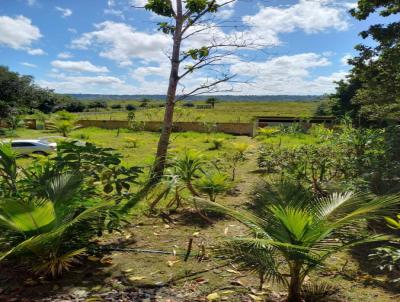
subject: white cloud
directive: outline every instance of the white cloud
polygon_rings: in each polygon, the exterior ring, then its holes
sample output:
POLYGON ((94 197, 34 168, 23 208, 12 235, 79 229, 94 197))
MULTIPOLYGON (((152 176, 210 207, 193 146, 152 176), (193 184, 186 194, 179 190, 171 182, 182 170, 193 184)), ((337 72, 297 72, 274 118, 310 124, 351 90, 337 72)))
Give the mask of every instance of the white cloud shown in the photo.
POLYGON ((216 14, 217 18, 224 20, 226 20, 232 17, 235 11, 233 10, 235 9, 228 8, 227 9, 223 9, 219 10, 216 14))
POLYGON ((124 13, 123 15, 123 11, 115 9, 109 8, 108 9, 104 9, 104 14, 109 15, 113 15, 117 17, 119 17, 124 20, 125 18, 124 13))
POLYGON ((88 61, 64 61, 56 60, 51 62, 51 64, 53 67, 69 71, 78 72, 99 72, 103 73, 105 72, 109 72, 108 68, 103 66, 98 66, 94 65, 88 61))
POLYGON ((116 92, 120 94, 136 94, 140 93, 139 90, 134 88, 130 85, 128 85, 122 80, 117 77, 111 76, 66 76, 62 74, 56 74, 54 80, 43 80, 37 81, 39 86, 47 88, 53 89, 57 92, 62 93, 78 93, 111 94, 115 94, 116 92))
POLYGON ((274 58, 261 62, 242 62, 236 63, 231 66, 231 72, 251 82, 250 86, 242 84, 235 87, 240 87, 244 92, 250 91, 254 94, 321 94, 332 91, 334 86, 333 81, 345 76, 343 72, 335 73, 329 76, 313 76, 311 71, 316 68, 322 68, 330 65, 332 63, 325 57, 315 53, 305 53, 288 56, 282 56, 274 58))
POLYGON ((68 17, 72 15, 72 10, 68 8, 64 8, 60 7, 57 6, 55 9, 60 12, 61 12, 63 18, 64 17, 68 17))
POLYGON ((24 66, 32 68, 36 68, 38 66, 36 65, 31 63, 25 62, 21 62, 20 64, 24 66))
POLYGON ((28 54, 36 56, 44 55, 47 53, 44 50, 40 49, 29 49, 27 50, 28 54))
POLYGON ((118 23, 110 21, 106 21, 95 26, 97 30, 92 32, 86 33, 79 38, 72 41, 72 48, 85 49, 90 47, 99 46, 103 48, 98 55, 116 61, 122 66, 128 66, 132 64, 132 59, 136 58, 145 61, 152 61, 167 60, 164 54, 164 50, 170 46, 171 42, 169 37, 161 33, 156 33, 152 34, 138 31, 134 28, 124 23, 118 23))
POLYGON ((167 61, 166 63, 162 63, 158 66, 146 66, 140 67, 134 70, 131 74, 132 78, 133 78, 139 81, 144 82, 146 81, 146 77, 153 76, 162 77, 160 78, 168 79, 170 70, 170 66, 167 61))
POLYGON ((349 58, 350 59, 354 57, 350 54, 345 54, 341 59, 340 61, 342 65, 346 66, 349 65, 348 62, 349 58))
POLYGON ((61 59, 69 59, 73 57, 73 55, 71 53, 67 52, 62 52, 58 54, 57 57, 61 59))
POLYGON ((143 7, 147 4, 148 0, 131 0, 131 5, 134 6, 139 7, 143 7))
POLYGON ((29 50, 32 43, 40 39, 42 36, 38 27, 32 25, 31 20, 21 15, 14 18, 14 19, 8 16, 0 16, 0 44, 14 49, 36 51, 34 50, 29 50))
POLYGON ((245 24, 251 27, 250 31, 261 38, 266 35, 271 39, 279 40, 278 35, 281 33, 288 33, 301 30, 308 34, 312 34, 325 31, 331 29, 342 31, 347 29, 349 25, 346 18, 346 9, 342 6, 336 6, 334 0, 300 0, 297 4, 285 7, 261 7, 257 14, 243 17, 242 19, 245 24))
POLYGON ((37 0, 27 0, 28 7, 29 6, 33 6, 37 4, 37 0))

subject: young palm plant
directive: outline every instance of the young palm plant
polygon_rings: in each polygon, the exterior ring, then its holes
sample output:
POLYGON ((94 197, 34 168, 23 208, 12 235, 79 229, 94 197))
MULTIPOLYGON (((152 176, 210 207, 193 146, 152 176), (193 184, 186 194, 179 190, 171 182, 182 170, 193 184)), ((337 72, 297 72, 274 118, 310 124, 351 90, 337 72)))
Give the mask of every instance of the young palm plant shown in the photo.
POLYGON ((185 151, 182 157, 179 157, 172 162, 173 174, 177 175, 181 181, 183 181, 186 185, 186 186, 193 196, 199 196, 199 193, 195 189, 193 185, 193 180, 198 177, 198 173, 202 171, 202 167, 203 167, 205 163, 204 156, 200 152, 193 150, 185 150, 185 151))
POLYGON ((63 270, 68 269, 85 250, 82 246, 87 245, 85 235, 89 229, 79 231, 79 236, 74 235, 73 230, 79 228, 80 224, 86 221, 94 221, 103 215, 104 211, 111 207, 110 202, 100 202, 93 206, 83 209, 78 209, 71 205, 82 184, 82 180, 79 175, 64 173, 56 176, 48 180, 43 196, 34 195, 30 196, 19 195, 15 197, 10 197, 0 201, 0 227, 11 241, 11 248, 0 250, 0 262, 7 258, 18 257, 33 267, 33 270, 39 273, 50 273, 54 277, 61 274, 63 270))
POLYGON ((5 188, 8 193, 11 194, 16 192, 17 170, 17 166, 16 161, 17 155, 12 149, 10 144, 2 143, 0 146, 0 177, 4 182, 5 188))
POLYGON ((215 202, 218 195, 225 192, 231 188, 231 184, 229 181, 227 176, 219 172, 213 173, 206 173, 199 179, 195 183, 196 188, 203 193, 207 194, 211 202, 215 202))
POLYGON ((353 225, 355 221, 379 217, 391 210, 400 202, 400 195, 374 197, 366 194, 342 193, 336 193, 324 198, 314 199, 309 199, 307 194, 299 194, 298 185, 289 183, 282 183, 260 193, 256 191, 254 195, 257 202, 257 207, 250 211, 236 211, 218 204, 197 199, 198 205, 230 215, 247 226, 253 236, 235 237, 228 240, 216 251, 245 268, 254 270, 259 273, 261 282, 265 280, 279 282, 288 288, 288 302, 302 302, 301 291, 304 280, 311 271, 321 266, 326 259, 336 252, 361 243, 382 240, 383 236, 360 236, 352 241, 338 240, 333 233, 348 225, 353 225))

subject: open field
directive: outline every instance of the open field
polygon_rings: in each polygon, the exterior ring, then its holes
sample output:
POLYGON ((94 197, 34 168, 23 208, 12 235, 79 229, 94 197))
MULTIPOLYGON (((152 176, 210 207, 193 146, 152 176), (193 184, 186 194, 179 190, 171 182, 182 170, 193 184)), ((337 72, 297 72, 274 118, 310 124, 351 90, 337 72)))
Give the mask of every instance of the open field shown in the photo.
MULTIPOLYGON (((249 122, 256 116, 286 116, 306 117, 314 115, 320 102, 316 101, 308 102, 221 102, 216 104, 214 109, 198 109, 182 107, 182 103, 176 108, 175 117, 175 122, 187 122, 191 121, 210 122, 249 122)), ((103 111, 77 114, 81 119, 116 120, 126 120, 129 112, 115 112, 111 111, 103 111)), ((140 110, 135 111, 136 119, 140 121, 162 121, 164 112, 163 108, 157 108, 143 109, 138 107, 140 110)), ((141 103, 135 101, 110 101, 109 106, 113 103, 118 103, 122 105, 123 109, 125 105, 130 104, 137 106, 141 103)), ((150 104, 154 106, 162 105, 162 102, 153 102, 150 104)), ((204 102, 193 102, 194 105, 204 104, 204 102)))
MULTIPOLYGON (((238 222, 229 218, 217 217, 212 225, 206 223, 193 213, 182 211, 172 212, 168 221, 147 214, 147 207, 152 198, 148 197, 130 216, 128 225, 120 232, 109 234, 97 239, 101 247, 121 248, 121 250, 110 251, 69 273, 59 280, 33 280, 17 268, 13 271, 20 274, 11 279, 4 277, 11 273, 12 267, 5 267, 5 271, 0 278, 0 287, 3 293, 11 293, 11 296, 46 301, 60 301, 74 299, 78 301, 104 301, 117 297, 131 301, 151 301, 141 299, 156 297, 154 301, 206 301, 207 295, 217 292, 226 301, 257 301, 254 297, 274 297, 272 301, 279 301, 284 289, 268 282, 264 288, 264 296, 255 290, 258 281, 256 275, 243 271, 216 258, 207 258, 199 263, 195 257, 186 262, 182 259, 190 237, 196 234, 193 254, 197 254, 201 244, 205 241, 207 249, 220 240, 232 236, 243 236, 247 230, 238 222), (138 253, 123 251, 137 248, 147 250, 176 251, 177 255, 138 253), (26 284, 21 290, 20 283, 26 284)), ((223 195, 218 199, 218 203, 238 209, 246 209, 249 197, 255 184, 269 175, 259 174, 256 162, 258 148, 262 145, 300 146, 306 144, 316 144, 315 138, 308 134, 288 134, 271 137, 250 138, 216 133, 206 134, 188 132, 173 134, 171 142, 171 154, 178 154, 188 148, 201 151, 209 161, 226 168, 235 143, 240 142, 249 144, 248 159, 239 168, 234 192, 223 195), (218 150, 210 150, 212 139, 223 139, 222 147, 218 150)), ((323 301, 346 301, 387 302, 395 300, 399 292, 396 286, 387 287, 383 281, 388 280, 386 275, 377 273, 368 263, 367 256, 363 248, 337 254, 328 261, 326 267, 309 275, 309 282, 325 282, 335 289, 335 295, 323 301)), ((123 131, 117 137, 117 131, 92 128, 74 130, 69 137, 91 142, 104 147, 111 147, 123 155, 123 164, 128 165, 136 165, 148 168, 153 160, 159 133, 123 131), (128 144, 128 138, 137 140, 137 146, 133 147, 128 144)), ((14 135, 19 138, 27 138, 53 136, 54 132, 34 130, 18 129, 14 135)), ((25 158, 20 160, 24 165, 33 160, 25 158)))

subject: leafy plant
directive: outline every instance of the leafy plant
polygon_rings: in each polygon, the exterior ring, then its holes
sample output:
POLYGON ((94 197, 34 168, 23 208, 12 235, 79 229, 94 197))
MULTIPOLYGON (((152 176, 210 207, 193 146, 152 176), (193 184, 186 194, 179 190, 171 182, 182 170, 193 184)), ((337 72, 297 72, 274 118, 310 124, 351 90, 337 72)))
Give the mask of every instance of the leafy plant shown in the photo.
POLYGON ((380 197, 374 197, 364 194, 342 193, 336 193, 326 197, 312 200, 305 197, 294 200, 287 197, 288 193, 278 194, 282 191, 278 187, 276 197, 264 200, 263 208, 251 212, 237 211, 215 203, 197 200, 198 205, 230 215, 247 226, 253 235, 252 237, 236 237, 228 239, 221 247, 221 254, 244 268, 257 271, 264 279, 283 284, 288 290, 288 301, 293 302, 302 301, 301 292, 305 277, 313 270, 321 266, 327 258, 337 252, 361 243, 382 240, 383 236, 361 236, 351 241, 339 240, 335 237, 335 232, 348 225, 354 225, 355 221, 379 217, 394 207, 400 201, 400 196, 395 195, 380 197), (262 259, 264 265, 260 267, 258 259, 262 259), (286 277, 287 272, 290 277, 286 277))
POLYGON ((36 268, 37 272, 42 272, 56 276, 62 273, 63 269, 68 269, 74 262, 73 258, 82 253, 82 247, 88 244, 86 236, 90 236, 92 228, 85 227, 85 231, 80 228, 78 237, 72 230, 86 221, 95 221, 102 216, 105 210, 110 208, 112 204, 108 202, 99 202, 93 206, 82 209, 75 206, 73 201, 82 184, 81 177, 71 174, 60 174, 48 180, 45 190, 47 197, 40 197, 24 195, 3 200, 0 205, 0 224, 5 230, 12 242, 12 247, 0 253, 0 261, 9 258, 19 258, 25 263, 36 268))
POLYGON ((12 149, 11 144, 1 143, 0 146, 0 176, 6 185, 6 189, 9 189, 9 193, 15 193, 16 191, 17 168, 16 159, 17 155, 12 149))
POLYGON ((59 133, 64 137, 68 137, 68 136, 71 132, 80 128, 82 127, 78 125, 75 125, 72 121, 68 120, 57 120, 52 123, 48 123, 47 126, 47 127, 49 130, 53 130, 59 133))
POLYGON ((193 180, 198 177, 198 173, 202 171, 202 168, 205 163, 203 154, 197 151, 193 150, 184 150, 183 156, 175 158, 172 162, 173 174, 178 176, 180 180, 184 182, 191 193, 195 196, 199 195, 193 186, 193 180))
POLYGON ((232 178, 231 176, 232 181, 235 181, 236 175, 236 171, 238 164, 245 161, 246 159, 246 151, 248 150, 249 146, 249 144, 245 143, 234 143, 233 146, 234 152, 231 158, 232 162, 232 178))
POLYGON ((231 188, 231 185, 229 181, 227 176, 218 172, 214 173, 205 173, 201 178, 197 180, 195 184, 198 189, 202 192, 208 195, 210 201, 215 202, 218 195, 225 192, 231 188))
POLYGON ((211 141, 212 147, 211 145, 210 150, 218 150, 222 148, 225 140, 222 138, 215 138, 211 139, 211 141))
POLYGON ((257 132, 258 134, 259 135, 269 137, 275 136, 275 135, 279 134, 279 129, 268 127, 264 128, 259 128, 257 132))
MULTIPOLYGON (((396 268, 397 270, 400 266, 400 248, 398 240, 390 242, 392 245, 387 245, 375 248, 373 253, 369 254, 370 259, 378 262, 378 268, 383 271, 383 270, 392 271, 396 268)), ((385 217, 385 220, 390 228, 396 230, 400 230, 400 214, 398 214, 396 219, 389 217, 385 217)), ((394 282, 400 282, 400 277, 390 281, 394 282)))
POLYGON ((125 138, 126 144, 127 142, 127 147, 130 148, 137 148, 138 146, 138 139, 136 138, 125 138))

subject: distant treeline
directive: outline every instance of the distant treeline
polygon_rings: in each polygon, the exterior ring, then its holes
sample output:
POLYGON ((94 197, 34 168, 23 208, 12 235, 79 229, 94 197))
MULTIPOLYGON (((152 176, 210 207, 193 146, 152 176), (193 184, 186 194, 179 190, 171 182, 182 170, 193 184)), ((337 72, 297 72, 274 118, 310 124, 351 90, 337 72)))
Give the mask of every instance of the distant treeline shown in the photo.
MULTIPOLYGON (((323 99, 326 97, 319 95, 217 95, 216 98, 221 101, 234 101, 232 102, 247 101, 259 102, 268 101, 318 101, 323 99)), ((67 95, 77 100, 91 100, 89 101, 98 100, 139 100, 143 99, 160 100, 165 100, 165 95, 114 95, 92 94, 69 94, 67 95)), ((207 100, 210 96, 205 95, 201 96, 196 96, 187 98, 187 100, 192 101, 203 101, 207 100)))

